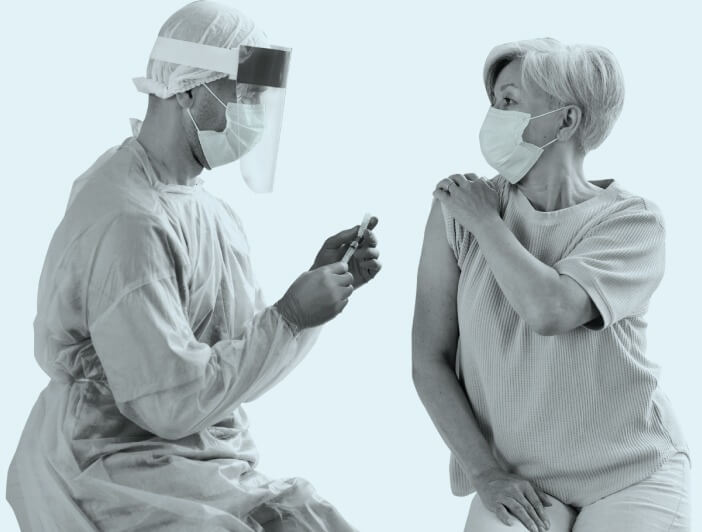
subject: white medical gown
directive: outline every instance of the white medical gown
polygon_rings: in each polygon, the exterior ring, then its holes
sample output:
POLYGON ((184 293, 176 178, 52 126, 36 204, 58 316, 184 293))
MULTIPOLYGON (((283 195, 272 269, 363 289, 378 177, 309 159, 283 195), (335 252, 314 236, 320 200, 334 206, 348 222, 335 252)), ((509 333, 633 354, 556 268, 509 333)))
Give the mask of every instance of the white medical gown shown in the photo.
POLYGON ((270 480, 256 470, 257 454, 241 404, 254 399, 278 382, 304 357, 318 335, 319 327, 294 332, 273 306, 266 306, 252 272, 247 241, 239 219, 227 204, 204 191, 201 179, 193 186, 166 184, 158 180, 142 146, 132 137, 106 153, 74 184, 67 210, 50 244, 39 284, 35 334, 35 358, 51 379, 30 414, 8 474, 7 496, 24 531, 260 531, 268 519, 289 519, 305 530, 342 532, 354 529, 303 479, 270 480))

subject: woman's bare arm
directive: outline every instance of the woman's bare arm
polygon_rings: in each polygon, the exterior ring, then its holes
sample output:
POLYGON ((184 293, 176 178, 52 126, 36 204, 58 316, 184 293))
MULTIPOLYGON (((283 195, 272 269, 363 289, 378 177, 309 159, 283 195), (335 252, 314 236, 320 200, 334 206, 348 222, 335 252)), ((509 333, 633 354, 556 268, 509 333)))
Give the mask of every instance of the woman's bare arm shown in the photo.
POLYGON ((455 373, 455 365, 458 331, 456 304, 457 288, 460 271, 446 238, 444 221, 439 202, 434 200, 426 227, 418 274, 412 337, 412 370, 414 383, 419 396, 441 436, 471 480, 490 469, 499 468, 485 439, 479 429, 472 409, 455 373))
POLYGON ((485 219, 473 228, 473 234, 500 288, 512 307, 537 334, 551 336, 568 332, 600 316, 599 311, 586 291, 574 280, 566 275, 560 275, 557 270, 536 258, 513 234, 499 215, 495 215, 485 219))

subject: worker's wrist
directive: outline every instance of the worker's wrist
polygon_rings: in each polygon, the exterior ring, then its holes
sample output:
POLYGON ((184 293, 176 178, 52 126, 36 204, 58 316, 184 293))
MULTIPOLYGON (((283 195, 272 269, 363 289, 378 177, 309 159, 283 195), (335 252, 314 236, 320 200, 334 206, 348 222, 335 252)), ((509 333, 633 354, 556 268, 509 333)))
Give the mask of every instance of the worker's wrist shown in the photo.
POLYGON ((295 302, 289 300, 289 298, 284 297, 273 305, 273 306, 280 315, 283 321, 291 330, 294 336, 300 333, 304 329, 299 324, 295 317, 296 315, 295 306, 295 302))

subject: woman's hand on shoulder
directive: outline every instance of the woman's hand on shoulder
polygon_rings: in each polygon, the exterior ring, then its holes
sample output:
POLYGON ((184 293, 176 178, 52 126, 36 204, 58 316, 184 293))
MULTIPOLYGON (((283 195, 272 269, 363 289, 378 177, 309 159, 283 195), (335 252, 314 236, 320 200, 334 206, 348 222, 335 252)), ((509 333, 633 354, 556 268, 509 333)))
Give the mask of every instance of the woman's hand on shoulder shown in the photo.
POLYGON ((433 193, 434 198, 438 199, 454 218, 469 231, 475 233, 481 223, 492 221, 495 216, 499 217, 499 199, 497 191, 491 183, 473 173, 466 174, 454 174, 440 181, 433 193))

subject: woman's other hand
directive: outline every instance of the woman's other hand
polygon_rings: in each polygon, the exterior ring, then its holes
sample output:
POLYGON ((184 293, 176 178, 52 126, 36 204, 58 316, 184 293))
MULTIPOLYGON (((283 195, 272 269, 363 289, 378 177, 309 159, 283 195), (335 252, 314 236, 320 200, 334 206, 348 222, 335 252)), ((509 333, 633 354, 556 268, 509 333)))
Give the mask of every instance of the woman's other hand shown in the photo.
POLYGON ((473 480, 478 496, 485 507, 496 515, 505 525, 511 525, 514 516, 531 532, 541 532, 551 527, 543 506, 552 506, 545 494, 534 488, 530 482, 522 478, 498 469, 491 469, 479 475, 473 480))

